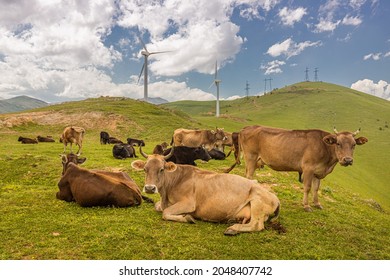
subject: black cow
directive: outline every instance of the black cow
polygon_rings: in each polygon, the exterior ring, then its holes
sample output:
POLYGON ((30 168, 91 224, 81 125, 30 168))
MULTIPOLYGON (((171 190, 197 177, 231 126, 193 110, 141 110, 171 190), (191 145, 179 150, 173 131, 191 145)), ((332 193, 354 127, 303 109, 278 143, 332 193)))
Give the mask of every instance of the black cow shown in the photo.
POLYGON ((38 141, 35 139, 28 138, 20 136, 18 139, 18 141, 22 143, 23 144, 38 144, 38 141))
POLYGON ((110 135, 108 142, 110 144, 116 144, 120 143, 118 144, 122 144, 124 143, 120 140, 114 137, 111 137, 110 135))
POLYGON ((208 151, 207 151, 211 158, 213 159, 220 160, 224 160, 226 158, 226 154, 223 152, 215 148, 212 149, 208 151))
POLYGON ((127 138, 127 142, 129 145, 136 146, 145 146, 145 144, 143 140, 136 139, 132 138, 127 138))
POLYGON ((110 137, 108 133, 104 131, 101 131, 100 134, 100 142, 101 144, 105 144, 109 143, 109 137, 110 137))
POLYGON ((38 143, 39 142, 55 142, 55 141, 52 137, 46 136, 48 137, 37 136, 38 143))
POLYGON ((112 150, 113 154, 114 157, 118 159, 133 158, 137 157, 135 153, 135 150, 132 145, 121 143, 114 145, 112 150))
MULTIPOLYGON (((179 164, 183 164, 192 165, 196 166, 195 160, 200 159, 205 161, 209 161, 211 158, 207 151, 202 147, 195 147, 179 146, 175 146, 174 149, 173 155, 169 158, 166 160, 179 164)), ((164 156, 170 154, 172 148, 167 148, 163 153, 164 156)))

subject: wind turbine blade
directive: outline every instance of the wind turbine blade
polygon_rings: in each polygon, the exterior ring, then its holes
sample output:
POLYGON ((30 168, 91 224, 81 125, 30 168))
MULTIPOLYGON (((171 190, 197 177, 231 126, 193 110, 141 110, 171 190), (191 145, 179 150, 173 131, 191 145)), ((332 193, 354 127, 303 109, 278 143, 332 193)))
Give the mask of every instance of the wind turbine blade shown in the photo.
POLYGON ((144 63, 140 72, 137 83, 139 83, 140 78, 143 72, 145 67, 145 63, 144 63))
POLYGON ((166 53, 173 52, 171 51, 160 51, 158 52, 150 52, 149 55, 155 54, 166 53))
POLYGON ((210 85, 208 89, 210 89, 215 83, 215 81, 213 81, 211 85, 210 85))
POLYGON ((217 60, 215 63, 215 80, 217 80, 217 60))
POLYGON ((142 45, 145 50, 145 51, 149 53, 144 42, 143 41, 140 35, 138 33, 138 37, 142 45))

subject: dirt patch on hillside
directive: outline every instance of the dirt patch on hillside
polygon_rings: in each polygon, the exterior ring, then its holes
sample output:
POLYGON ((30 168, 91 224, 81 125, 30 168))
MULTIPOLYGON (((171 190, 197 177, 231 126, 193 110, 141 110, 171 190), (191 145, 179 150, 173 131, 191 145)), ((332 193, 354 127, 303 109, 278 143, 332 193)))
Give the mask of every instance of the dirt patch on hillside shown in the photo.
POLYGON ((11 128, 30 124, 45 125, 58 125, 67 126, 69 125, 80 126, 91 129, 105 129, 111 131, 117 130, 118 126, 123 127, 127 126, 140 128, 136 123, 120 115, 112 114, 105 114, 101 112, 96 112, 74 113, 71 114, 59 111, 59 112, 46 111, 44 112, 37 112, 13 114, 8 114, 4 117, 0 118, 0 128, 11 128))

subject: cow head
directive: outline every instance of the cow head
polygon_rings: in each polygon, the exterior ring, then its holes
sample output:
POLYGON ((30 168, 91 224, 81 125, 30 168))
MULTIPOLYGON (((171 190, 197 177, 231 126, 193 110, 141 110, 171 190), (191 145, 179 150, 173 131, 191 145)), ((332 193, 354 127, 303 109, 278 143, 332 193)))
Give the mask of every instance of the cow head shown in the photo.
POLYGON ((65 155, 66 154, 61 155, 63 168, 62 175, 64 175, 67 168, 69 164, 69 163, 73 163, 77 165, 84 163, 86 160, 86 158, 79 158, 78 155, 72 153, 65 155))
POLYGON ((227 138, 224 132, 224 129, 222 128, 216 128, 216 130, 210 130, 209 133, 211 134, 212 138, 214 141, 214 142, 218 140, 220 140, 225 141, 227 138))
POLYGON ((335 128, 334 130, 335 134, 330 134, 323 138, 323 141, 328 145, 334 145, 335 149, 335 152, 339 162, 343 166, 348 166, 353 164, 353 155, 354 149, 356 145, 362 145, 369 141, 364 137, 354 138, 360 131, 360 129, 353 133, 349 132, 343 132, 339 133, 335 128))
POLYGON ((194 154, 196 158, 196 159, 200 159, 208 162, 211 158, 211 157, 207 151, 204 147, 198 147, 194 150, 194 154))
POLYGON ((165 172, 172 172, 176 170, 177 166, 172 162, 166 162, 167 159, 173 155, 174 147, 172 147, 171 152, 166 156, 154 154, 152 155, 148 155, 142 151, 141 145, 140 148, 140 152, 146 159, 146 161, 138 160, 132 162, 131 166, 136 170, 145 170, 145 183, 143 191, 147 193, 158 193, 158 188, 159 184, 163 177, 165 172))

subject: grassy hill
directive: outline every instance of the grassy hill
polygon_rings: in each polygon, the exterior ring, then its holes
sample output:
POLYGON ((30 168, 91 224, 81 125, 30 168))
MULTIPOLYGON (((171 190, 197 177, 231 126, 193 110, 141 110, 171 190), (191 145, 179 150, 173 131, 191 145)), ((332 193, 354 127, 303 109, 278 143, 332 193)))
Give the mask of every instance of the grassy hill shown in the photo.
MULTIPOLYGON (((219 123, 228 131, 238 131, 245 126, 255 124, 292 129, 307 129, 316 128, 332 132, 334 126, 339 131, 347 130, 354 131, 361 127, 361 135, 367 137, 370 141, 365 145, 357 148, 355 152, 355 164, 350 168, 336 167, 334 172, 328 177, 338 184, 351 186, 352 190, 374 199, 390 207, 390 194, 388 190, 390 179, 390 173, 387 169, 390 165, 390 159, 389 155, 390 149, 390 102, 370 95, 337 85, 320 82, 303 82, 275 90, 267 96, 244 98, 233 101, 222 101, 220 109, 221 115, 219 123)), ((215 102, 180 101, 163 105, 166 108, 179 109, 184 111, 200 122, 211 125, 215 125, 215 102)))
POLYGON ((31 109, 47 106, 49 104, 45 102, 37 99, 26 96, 18 96, 13 98, 0 100, 0 114, 3 113, 16 112, 31 109))
MULTIPOLYGON (((337 86, 323 83, 302 83, 281 89, 268 96, 246 98, 222 103, 221 118, 212 117, 215 102, 178 102, 159 106, 124 98, 99 98, 59 104, 20 113, 0 115, 0 214, 0 259, 220 259, 390 259, 390 242, 388 235, 390 224, 388 187, 390 162, 388 158, 390 109, 387 101, 337 86), (112 156, 112 145, 100 145, 99 133, 102 129, 123 140, 127 137, 142 138, 146 143, 145 152, 150 153, 156 144, 170 140, 173 130, 180 127, 195 128, 223 127, 228 131, 236 131, 249 124, 260 124, 290 128, 318 128, 330 130, 335 126, 340 130, 355 130, 361 126, 362 134, 370 140, 367 144, 356 149, 354 166, 346 168, 338 167, 322 182, 320 199, 325 209, 307 213, 302 210, 302 185, 298 182, 296 173, 276 172, 266 168, 255 173, 256 178, 275 192, 282 203, 280 221, 287 231, 284 235, 272 230, 266 230, 259 233, 243 234, 232 238, 222 235, 228 225, 199 221, 195 224, 185 224, 163 221, 160 213, 155 212, 153 205, 145 203, 138 207, 124 209, 107 207, 82 208, 75 204, 55 199, 62 168, 59 156, 63 150, 62 143, 40 143, 36 145, 24 145, 17 142, 18 136, 33 137, 40 135, 52 135, 56 140, 66 125, 78 125, 86 128, 83 153, 87 160, 83 167, 127 172, 140 187, 144 183, 144 173, 135 171, 129 166, 134 159, 118 160, 112 156)), ((198 167, 219 172, 233 163, 233 156, 223 161, 198 162, 198 167)), ((244 175, 244 164, 235 168, 232 173, 244 175)), ((154 200, 158 201, 158 195, 150 195, 154 200)))

